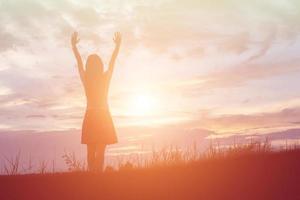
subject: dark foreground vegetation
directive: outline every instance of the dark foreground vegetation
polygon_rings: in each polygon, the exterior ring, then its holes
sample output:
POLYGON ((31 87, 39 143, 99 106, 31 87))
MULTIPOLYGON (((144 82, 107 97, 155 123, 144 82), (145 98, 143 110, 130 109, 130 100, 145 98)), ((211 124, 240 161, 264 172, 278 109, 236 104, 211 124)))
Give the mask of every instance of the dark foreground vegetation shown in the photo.
POLYGON ((191 200, 196 199, 213 200, 217 199, 228 200, 296 200, 300 199, 300 151, 296 149, 291 150, 283 150, 279 152, 265 151, 253 151, 246 153, 234 153, 233 151, 229 154, 216 154, 212 157, 166 165, 154 165, 142 168, 129 167, 118 171, 107 171, 102 174, 83 172, 75 172, 46 174, 26 175, 10 175, 0 176, 0 199, 3 200, 65 200, 70 199, 74 200, 105 199, 128 200, 126 199, 151 200, 174 199, 191 200))

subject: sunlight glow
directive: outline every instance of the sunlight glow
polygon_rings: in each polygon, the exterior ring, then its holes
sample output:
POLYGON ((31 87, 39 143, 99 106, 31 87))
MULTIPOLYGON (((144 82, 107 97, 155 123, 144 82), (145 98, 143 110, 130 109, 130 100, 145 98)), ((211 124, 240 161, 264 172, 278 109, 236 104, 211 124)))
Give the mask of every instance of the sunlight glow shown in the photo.
POLYGON ((144 116, 153 114, 158 111, 158 103, 156 98, 152 95, 147 93, 142 93, 144 94, 136 94, 131 97, 130 104, 131 109, 130 113, 133 115, 138 116, 144 116))

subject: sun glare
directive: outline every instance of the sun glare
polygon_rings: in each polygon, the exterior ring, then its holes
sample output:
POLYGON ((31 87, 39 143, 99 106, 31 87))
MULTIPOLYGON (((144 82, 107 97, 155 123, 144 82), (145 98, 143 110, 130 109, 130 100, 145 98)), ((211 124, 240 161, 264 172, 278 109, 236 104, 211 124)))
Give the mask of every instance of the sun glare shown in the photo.
POLYGON ((153 95, 149 94, 135 94, 137 95, 133 95, 131 101, 131 113, 134 115, 142 116, 154 114, 157 109, 158 105, 157 104, 157 100, 153 95))

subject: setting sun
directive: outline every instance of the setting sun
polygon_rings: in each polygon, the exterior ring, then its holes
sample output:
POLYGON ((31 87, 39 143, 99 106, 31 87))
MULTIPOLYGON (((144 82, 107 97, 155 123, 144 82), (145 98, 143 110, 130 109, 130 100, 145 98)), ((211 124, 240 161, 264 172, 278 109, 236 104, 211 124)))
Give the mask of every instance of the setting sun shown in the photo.
POLYGON ((140 94, 136 94, 131 97, 130 102, 130 108, 131 112, 130 112, 132 115, 141 116, 149 115, 155 113, 158 109, 157 99, 152 95, 147 93, 142 93, 140 94))

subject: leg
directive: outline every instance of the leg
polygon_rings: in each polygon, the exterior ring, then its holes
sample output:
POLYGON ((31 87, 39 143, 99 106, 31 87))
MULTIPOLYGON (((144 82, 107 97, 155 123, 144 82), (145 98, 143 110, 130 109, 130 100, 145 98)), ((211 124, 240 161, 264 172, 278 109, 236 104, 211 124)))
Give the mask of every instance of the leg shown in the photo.
POLYGON ((88 169, 89 171, 93 171, 94 167, 95 160, 96 154, 96 145, 94 144, 87 144, 87 157, 88 169))
POLYGON ((104 161, 104 157, 106 145, 104 144, 97 144, 96 149, 95 164, 95 170, 98 171, 102 172, 103 170, 104 161))

